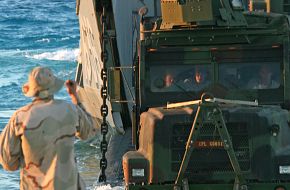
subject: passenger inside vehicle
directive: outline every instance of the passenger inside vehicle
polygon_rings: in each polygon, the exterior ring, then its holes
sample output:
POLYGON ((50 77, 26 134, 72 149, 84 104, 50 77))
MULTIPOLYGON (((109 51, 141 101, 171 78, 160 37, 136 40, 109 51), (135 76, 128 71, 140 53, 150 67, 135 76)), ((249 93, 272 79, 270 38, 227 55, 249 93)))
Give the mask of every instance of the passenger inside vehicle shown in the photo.
POLYGON ((273 74, 273 72, 270 66, 265 64, 260 66, 258 74, 254 78, 250 80, 247 86, 250 89, 269 89, 278 88, 280 84, 279 83, 274 77, 273 74))
POLYGON ((219 83, 229 89, 272 89, 280 87, 280 65, 276 63, 227 63, 225 64, 220 64, 219 71, 219 83))

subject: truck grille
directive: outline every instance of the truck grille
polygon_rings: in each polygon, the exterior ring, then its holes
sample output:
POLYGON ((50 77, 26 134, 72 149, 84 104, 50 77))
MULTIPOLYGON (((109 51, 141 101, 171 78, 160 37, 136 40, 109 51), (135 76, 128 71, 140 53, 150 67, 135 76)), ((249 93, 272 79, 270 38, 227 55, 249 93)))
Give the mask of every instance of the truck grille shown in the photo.
MULTIPOLYGON (((188 167, 186 171, 192 175, 197 174, 209 174, 215 172, 233 172, 232 166, 226 151, 224 150, 222 142, 217 129, 213 124, 205 123, 201 130, 194 149, 192 154, 190 160, 188 167)), ((226 125, 231 138, 236 156, 240 165, 242 171, 250 171, 250 162, 248 134, 248 128, 247 123, 227 123, 226 125)), ((171 154, 172 152, 172 171, 178 172, 185 151, 185 147, 189 136, 192 124, 175 124, 172 129, 171 154)))

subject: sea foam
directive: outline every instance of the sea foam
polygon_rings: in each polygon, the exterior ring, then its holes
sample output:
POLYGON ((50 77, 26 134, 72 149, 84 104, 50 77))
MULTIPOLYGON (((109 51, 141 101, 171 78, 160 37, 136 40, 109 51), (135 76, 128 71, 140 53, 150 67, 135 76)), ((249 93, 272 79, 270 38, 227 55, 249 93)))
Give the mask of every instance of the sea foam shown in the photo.
POLYGON ((25 57, 34 59, 41 60, 45 59, 48 60, 65 61, 73 61, 77 60, 78 55, 79 53, 79 49, 63 49, 52 52, 45 52, 37 54, 30 54, 25 55, 25 57))
POLYGON ((0 111, 0 118, 10 118, 13 114, 15 111, 16 110, 4 110, 6 111, 2 110, 4 111, 0 111))
POLYGON ((107 184, 109 185, 103 185, 95 187, 94 190, 125 190, 125 187, 121 186, 111 187, 111 185, 107 184))

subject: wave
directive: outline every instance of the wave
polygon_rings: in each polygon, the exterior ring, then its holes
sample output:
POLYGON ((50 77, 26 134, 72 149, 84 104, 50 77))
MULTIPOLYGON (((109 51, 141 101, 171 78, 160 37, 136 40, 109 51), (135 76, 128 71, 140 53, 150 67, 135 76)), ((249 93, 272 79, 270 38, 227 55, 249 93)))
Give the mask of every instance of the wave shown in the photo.
MULTIPOLYGON (((0 73, 0 90, 3 92, 3 91, 7 93, 6 91, 9 90, 9 92, 13 89, 18 88, 21 82, 22 83, 25 78, 27 78, 23 73, 22 74, 23 70, 13 66, 9 65, 9 61, 8 64, 5 64, 2 69, 0 73), (18 72, 14 71, 17 69, 18 72), (7 69, 9 67, 12 69, 7 69)), ((2 96, 6 93, 2 93, 1 97, 2 96)))
MULTIPOLYGON (((21 78, 12 78, 11 76, 10 80, 3 80, 3 78, 0 82, 0 89, 2 90, 14 88, 18 86, 20 85, 16 83, 18 82, 13 82, 18 80, 21 78)), ((1 76, 0 76, 1 79, 3 77, 1 76)))
POLYGON ((62 38, 55 37, 51 37, 43 38, 35 40, 36 43, 45 43, 56 42, 60 42, 67 41, 72 39, 79 38, 78 36, 69 36, 71 37, 65 36, 67 37, 60 37, 62 38))
POLYGON ((67 37, 63 37, 62 39, 61 37, 61 41, 69 40, 71 38, 67 37))
POLYGON ((5 111, 0 111, 0 118, 10 118, 16 110, 7 110, 5 111))
POLYGON ((50 39, 48 38, 42 38, 44 39, 36 40, 36 42, 44 42, 49 43, 50 41, 50 39))
POLYGON ((0 56, 3 57, 10 57, 21 54, 24 52, 19 49, 0 49, 0 56))
POLYGON ((125 187, 121 186, 111 187, 111 185, 100 185, 102 186, 98 186, 94 187, 94 190, 125 190, 125 187))
POLYGON ((64 49, 53 52, 46 52, 38 54, 34 54, 34 55, 29 54, 25 55, 25 57, 40 60, 48 60, 65 61, 76 61, 79 53, 79 49, 64 49))

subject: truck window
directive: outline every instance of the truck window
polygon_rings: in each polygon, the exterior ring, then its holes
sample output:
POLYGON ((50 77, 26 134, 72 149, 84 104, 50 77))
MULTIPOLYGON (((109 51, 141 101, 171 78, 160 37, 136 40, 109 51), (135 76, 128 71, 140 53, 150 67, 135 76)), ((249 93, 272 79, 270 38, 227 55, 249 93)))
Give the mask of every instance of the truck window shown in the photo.
POLYGON ((228 88, 235 89, 275 89, 280 87, 281 81, 281 77, 280 64, 274 62, 272 63, 231 63, 219 64, 219 83, 228 88))
POLYGON ((175 65, 153 66, 150 68, 151 90, 153 92, 175 92, 194 91, 196 92, 204 89, 210 85, 212 81, 212 74, 210 64, 205 65, 175 65))

